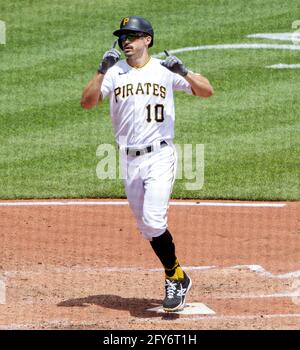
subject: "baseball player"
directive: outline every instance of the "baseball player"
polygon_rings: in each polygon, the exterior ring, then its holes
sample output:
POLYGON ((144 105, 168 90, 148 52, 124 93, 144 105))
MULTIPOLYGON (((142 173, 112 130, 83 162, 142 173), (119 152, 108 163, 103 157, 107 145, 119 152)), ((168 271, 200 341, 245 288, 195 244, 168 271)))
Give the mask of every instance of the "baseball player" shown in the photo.
POLYGON ((112 48, 105 53, 99 65, 98 72, 85 88, 82 95, 81 104, 83 108, 89 109, 102 102, 105 97, 109 97, 110 105, 110 113, 115 133, 116 143, 119 145, 125 189, 129 204, 135 217, 140 231, 144 238, 150 241, 151 246, 165 269, 165 297, 163 303, 164 310, 168 312, 182 310, 185 304, 186 296, 192 285, 191 278, 183 271, 175 254, 175 247, 172 236, 167 227, 167 210, 176 173, 176 151, 173 143, 175 113, 173 91, 180 90, 196 96, 207 97, 213 95, 213 89, 208 80, 203 76, 189 71, 177 57, 167 55, 166 59, 160 60, 150 56, 149 49, 154 44, 154 32, 152 26, 146 19, 136 16, 130 16, 122 19, 120 26, 113 34, 118 37, 112 48), (116 41, 127 59, 119 60, 121 55, 119 51, 115 49, 116 41))

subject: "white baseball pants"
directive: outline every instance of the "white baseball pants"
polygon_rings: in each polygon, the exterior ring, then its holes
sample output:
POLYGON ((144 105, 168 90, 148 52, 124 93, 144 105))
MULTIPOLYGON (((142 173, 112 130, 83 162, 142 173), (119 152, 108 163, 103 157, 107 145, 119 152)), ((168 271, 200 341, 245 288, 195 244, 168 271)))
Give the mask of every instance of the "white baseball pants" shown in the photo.
POLYGON ((177 155, 175 146, 169 141, 166 142, 169 144, 162 148, 158 141, 153 144, 153 151, 137 156, 127 155, 121 146, 120 150, 122 171, 125 185, 125 189, 130 207, 136 219, 138 227, 145 239, 152 240, 152 237, 158 237, 166 231, 167 227, 167 212, 169 205, 169 201, 176 175, 177 155))

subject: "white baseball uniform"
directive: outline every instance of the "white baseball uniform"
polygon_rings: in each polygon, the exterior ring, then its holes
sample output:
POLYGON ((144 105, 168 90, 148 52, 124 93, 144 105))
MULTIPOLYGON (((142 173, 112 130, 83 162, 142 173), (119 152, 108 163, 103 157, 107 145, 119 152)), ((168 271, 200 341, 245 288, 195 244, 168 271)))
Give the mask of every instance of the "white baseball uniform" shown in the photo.
POLYGON ((159 59, 152 58, 141 68, 131 67, 125 60, 121 60, 108 70, 104 78, 101 88, 102 97, 110 96, 110 113, 115 133, 116 141, 120 148, 121 160, 126 194, 131 208, 137 221, 139 229, 145 238, 150 240, 164 233, 167 227, 167 209, 176 173, 176 151, 173 144, 175 113, 173 90, 181 90, 192 95, 191 86, 184 78, 162 66, 159 59))

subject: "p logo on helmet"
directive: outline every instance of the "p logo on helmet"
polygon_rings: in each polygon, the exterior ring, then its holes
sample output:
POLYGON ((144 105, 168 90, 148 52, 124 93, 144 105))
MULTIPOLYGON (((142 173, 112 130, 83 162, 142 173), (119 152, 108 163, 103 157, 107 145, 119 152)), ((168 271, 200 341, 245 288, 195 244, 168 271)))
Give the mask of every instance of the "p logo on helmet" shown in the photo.
POLYGON ((123 19, 123 21, 122 25, 124 26, 129 22, 129 18, 127 17, 123 19))

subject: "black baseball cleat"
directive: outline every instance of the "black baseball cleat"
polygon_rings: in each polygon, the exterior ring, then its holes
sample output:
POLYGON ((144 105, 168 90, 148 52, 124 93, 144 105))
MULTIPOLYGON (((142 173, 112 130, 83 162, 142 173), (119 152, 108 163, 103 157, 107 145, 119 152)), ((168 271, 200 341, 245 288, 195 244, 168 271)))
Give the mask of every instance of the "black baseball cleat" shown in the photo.
POLYGON ((174 280, 166 277, 165 284, 165 290, 166 294, 165 298, 163 302, 163 307, 164 311, 169 312, 179 311, 183 309, 185 305, 186 296, 190 289, 192 285, 192 281, 190 277, 184 272, 184 280, 174 280))

